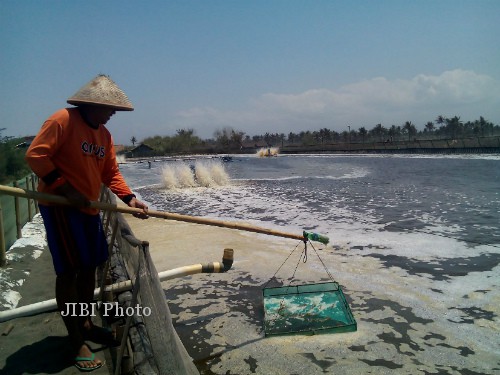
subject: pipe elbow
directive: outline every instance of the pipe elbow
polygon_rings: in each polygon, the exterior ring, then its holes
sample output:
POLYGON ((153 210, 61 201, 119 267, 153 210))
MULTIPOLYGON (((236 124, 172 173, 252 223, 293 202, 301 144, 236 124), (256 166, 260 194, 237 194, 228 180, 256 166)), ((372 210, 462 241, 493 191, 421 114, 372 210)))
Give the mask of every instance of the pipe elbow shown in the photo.
POLYGON ((213 262, 202 265, 198 265, 201 267, 199 272, 204 273, 224 273, 231 269, 233 262, 233 253, 234 255, 233 249, 224 249, 223 257, 222 262, 213 262))
POLYGON ((226 272, 231 269, 233 263, 234 255, 234 250, 229 248, 225 248, 227 249, 224 249, 223 258, 222 260, 223 268, 222 272, 226 272))

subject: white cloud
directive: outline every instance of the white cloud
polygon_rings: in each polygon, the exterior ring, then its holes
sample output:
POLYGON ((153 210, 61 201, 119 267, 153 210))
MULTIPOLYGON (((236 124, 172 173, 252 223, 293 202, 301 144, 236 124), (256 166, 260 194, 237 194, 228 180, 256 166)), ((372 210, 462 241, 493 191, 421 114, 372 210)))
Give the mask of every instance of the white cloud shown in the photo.
POLYGON ((389 126, 411 121, 421 128, 425 122, 434 120, 438 115, 451 116, 458 115, 465 121, 477 119, 482 116, 497 124, 500 117, 498 101, 500 94, 500 83, 491 77, 470 71, 457 69, 445 72, 438 76, 433 76, 421 74, 409 80, 398 79, 392 80, 383 77, 379 77, 346 85, 337 89, 315 88, 297 94, 275 93, 266 93, 257 98, 250 100, 246 108, 239 111, 226 111, 211 107, 193 108, 178 114, 177 121, 181 126, 195 128, 198 134, 205 137, 212 137, 214 129, 229 126, 251 135, 269 132, 284 132, 308 130, 317 130, 324 127, 339 131, 345 130, 348 124, 355 129, 363 126, 370 128, 379 123, 389 126))

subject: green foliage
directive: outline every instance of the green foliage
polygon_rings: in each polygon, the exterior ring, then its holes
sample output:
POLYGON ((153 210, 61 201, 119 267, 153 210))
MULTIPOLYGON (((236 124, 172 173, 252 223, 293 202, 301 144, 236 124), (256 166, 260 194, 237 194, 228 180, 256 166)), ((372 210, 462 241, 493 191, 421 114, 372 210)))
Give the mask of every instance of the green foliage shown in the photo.
POLYGON ((17 180, 30 173, 30 169, 24 159, 26 148, 19 148, 15 145, 22 143, 23 139, 14 139, 7 137, 2 137, 1 131, 5 129, 0 129, 0 179, 0 183, 5 184, 17 180))
POLYGON ((232 148, 234 149, 238 149, 242 147, 243 138, 245 134, 244 132, 239 132, 230 127, 226 127, 221 130, 216 130, 214 133, 216 143, 223 149, 227 151, 232 148))
POLYGON ((189 153, 195 151, 197 146, 201 144, 202 142, 200 138, 194 135, 194 129, 189 129, 187 130, 177 130, 177 134, 173 137, 167 136, 163 137, 158 135, 153 137, 148 137, 141 142, 151 147, 155 150, 155 154, 161 155, 179 153, 189 153))

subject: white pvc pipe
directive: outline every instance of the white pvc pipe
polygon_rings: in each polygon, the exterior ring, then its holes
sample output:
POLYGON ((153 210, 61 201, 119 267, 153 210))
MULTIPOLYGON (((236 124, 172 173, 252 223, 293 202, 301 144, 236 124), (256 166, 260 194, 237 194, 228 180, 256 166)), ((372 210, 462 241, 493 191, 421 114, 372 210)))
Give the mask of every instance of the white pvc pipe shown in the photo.
MULTIPOLYGON (((52 299, 4 311, 0 311, 0 322, 4 322, 12 319, 39 314, 45 312, 57 310, 57 304, 56 299, 52 299)), ((198 264, 176 268, 171 270, 164 271, 157 274, 161 281, 163 281, 185 276, 205 272, 226 272, 229 268, 222 263, 218 262, 213 262, 206 265, 198 264)), ((132 289, 132 283, 130 279, 122 282, 106 286, 105 291, 109 291, 117 293, 132 289)), ((94 289, 94 298, 98 296, 100 292, 100 288, 94 289)))

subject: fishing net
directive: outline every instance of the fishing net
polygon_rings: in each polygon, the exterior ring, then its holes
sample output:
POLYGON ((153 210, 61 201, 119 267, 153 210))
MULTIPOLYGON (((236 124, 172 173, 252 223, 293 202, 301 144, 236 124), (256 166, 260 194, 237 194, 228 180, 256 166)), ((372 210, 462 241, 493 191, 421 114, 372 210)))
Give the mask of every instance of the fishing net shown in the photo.
MULTIPOLYGON (((149 244, 145 241, 138 240, 133 234, 122 214, 118 213, 113 217, 118 226, 119 232, 114 244, 112 262, 114 267, 112 273, 116 282, 129 279, 133 282, 132 291, 125 291, 117 296, 118 303, 125 308, 141 308, 142 314, 134 313, 131 320, 126 323, 125 330, 129 335, 133 357, 133 366, 135 374, 168 374, 191 375, 199 374, 196 367, 179 338, 173 326, 170 312, 160 280, 152 259, 149 253, 149 244)), ((117 365, 118 370, 123 362, 117 365)), ((115 202, 114 195, 110 199, 115 202)))
MULTIPOLYGON (((357 324, 340 285, 336 282, 317 252, 309 241, 309 243, 323 266, 331 281, 320 283, 313 283, 302 285, 291 285, 276 287, 267 287, 271 280, 276 280, 275 276, 295 251, 297 246, 278 269, 271 279, 265 286, 263 290, 264 320, 264 331, 266 336, 290 334, 308 334, 348 332, 357 330, 357 324)), ((307 262, 307 242, 304 242, 304 248, 291 279, 293 280, 300 262, 307 262)))

